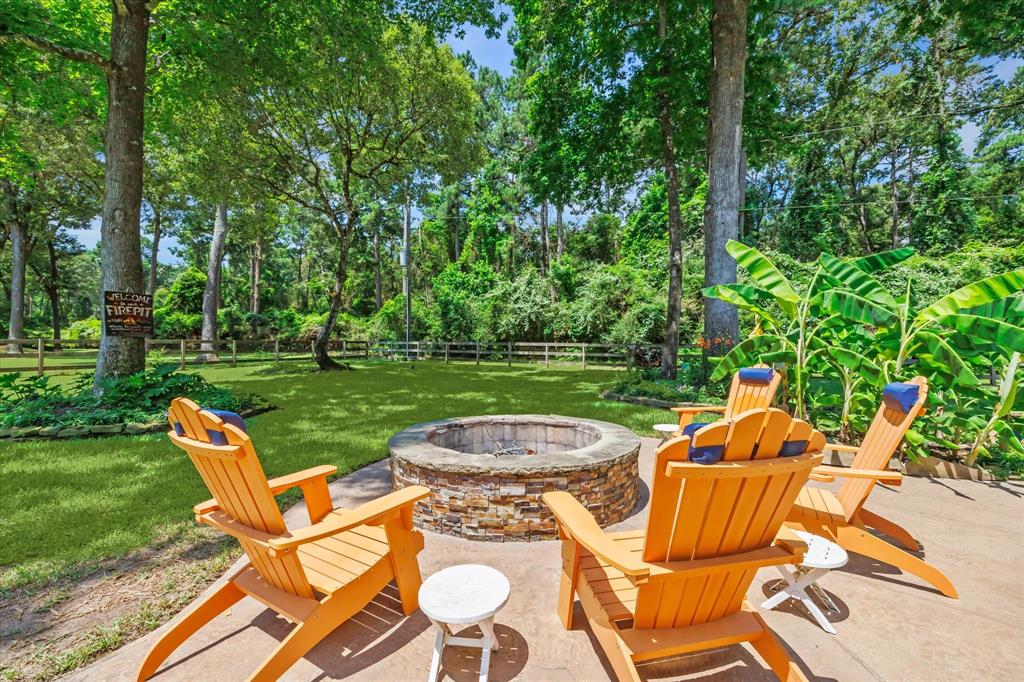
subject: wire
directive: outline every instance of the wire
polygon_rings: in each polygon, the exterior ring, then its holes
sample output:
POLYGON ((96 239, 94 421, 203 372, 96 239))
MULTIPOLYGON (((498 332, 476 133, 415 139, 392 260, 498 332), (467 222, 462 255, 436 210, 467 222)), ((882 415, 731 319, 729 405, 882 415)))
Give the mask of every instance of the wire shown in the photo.
POLYGON ((776 206, 746 207, 740 209, 741 212, 770 211, 777 211, 797 209, 824 208, 836 208, 866 206, 871 205, 883 205, 890 206, 894 203, 899 204, 930 203, 941 201, 971 201, 989 199, 1002 199, 1021 198, 1022 194, 1006 194, 1002 195, 986 195, 951 197, 937 197, 930 199, 917 198, 913 199, 899 199, 894 202, 890 199, 860 202, 845 202, 776 206))

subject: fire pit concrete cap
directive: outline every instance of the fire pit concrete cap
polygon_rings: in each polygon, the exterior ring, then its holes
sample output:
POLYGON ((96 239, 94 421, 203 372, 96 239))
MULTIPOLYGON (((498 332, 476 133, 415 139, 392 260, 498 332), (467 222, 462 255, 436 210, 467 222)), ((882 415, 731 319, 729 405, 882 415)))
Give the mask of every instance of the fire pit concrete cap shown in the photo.
POLYGON ((558 475, 604 464, 610 464, 637 455, 641 442, 633 432, 619 425, 601 421, 554 415, 491 415, 449 419, 418 423, 394 435, 387 443, 392 457, 416 465, 428 467, 433 470, 467 474, 488 474, 500 476, 506 474, 558 475), (462 429, 475 426, 502 427, 506 424, 580 430, 591 434, 593 442, 583 447, 555 452, 540 452, 530 455, 499 455, 461 451, 436 445, 432 440, 449 429, 462 429))

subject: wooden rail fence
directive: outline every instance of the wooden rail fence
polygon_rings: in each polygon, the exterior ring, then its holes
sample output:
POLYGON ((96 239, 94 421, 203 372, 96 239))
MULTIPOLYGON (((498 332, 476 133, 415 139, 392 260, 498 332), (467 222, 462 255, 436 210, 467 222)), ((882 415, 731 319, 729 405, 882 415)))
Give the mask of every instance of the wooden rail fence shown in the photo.
MULTIPOLYGON (((377 359, 411 361, 473 362, 478 365, 482 362, 527 363, 589 366, 628 367, 638 354, 659 350, 660 346, 652 344, 606 344, 561 342, 457 341, 403 341, 342 339, 329 342, 329 354, 336 359, 377 359)), ((199 339, 146 339, 146 356, 149 363, 162 361, 177 363, 183 370, 186 366, 207 364, 212 361, 233 366, 241 364, 312 360, 313 353, 312 343, 297 340, 265 339, 204 341, 199 339)), ((0 348, 0 372, 35 372, 41 376, 46 372, 95 368, 100 340, 34 338, 6 340, 0 348)), ((680 346, 680 356, 700 356, 700 349, 696 346, 680 346)))

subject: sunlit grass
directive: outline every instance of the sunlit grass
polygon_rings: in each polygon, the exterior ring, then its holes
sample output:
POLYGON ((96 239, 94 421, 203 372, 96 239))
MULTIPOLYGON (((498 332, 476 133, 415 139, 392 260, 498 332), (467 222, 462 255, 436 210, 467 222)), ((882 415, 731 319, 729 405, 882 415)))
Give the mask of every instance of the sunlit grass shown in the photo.
MULTIPOLYGON (((334 464, 343 474, 387 456, 386 441, 392 434, 415 422, 475 414, 548 413, 600 419, 622 424, 642 435, 652 435, 650 425, 666 417, 653 409, 599 399, 599 392, 623 376, 618 371, 550 367, 427 363, 357 363, 351 372, 315 373, 310 363, 295 363, 280 366, 211 367, 200 370, 213 382, 263 395, 281 409, 249 419, 249 430, 268 476, 276 476, 320 464, 334 464)), ((166 524, 191 523, 191 506, 209 495, 187 458, 160 434, 133 437, 9 442, 0 443, 0 563, 6 575, 0 583, 35 581, 76 563, 119 556, 148 544, 166 524)))

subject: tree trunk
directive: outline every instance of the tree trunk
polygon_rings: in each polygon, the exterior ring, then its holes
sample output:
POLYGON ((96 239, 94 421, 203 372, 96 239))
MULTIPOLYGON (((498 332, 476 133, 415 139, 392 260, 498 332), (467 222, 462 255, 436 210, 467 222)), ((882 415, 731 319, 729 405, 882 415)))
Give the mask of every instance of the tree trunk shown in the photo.
MULTIPOLYGON (((347 232, 340 232, 338 241, 339 253, 335 271, 335 278, 329 298, 329 305, 327 318, 314 343, 314 358, 319 368, 323 371, 345 369, 328 355, 329 343, 341 306, 344 284, 347 274, 347 232)), ((351 213, 348 217, 348 224, 353 225, 358 217, 351 213)))
POLYGON ((263 237, 257 236, 254 246, 252 287, 251 292, 251 312, 254 314, 260 314, 261 269, 263 254, 263 237))
POLYGON ((48 239, 47 244, 49 267, 48 279, 45 288, 50 303, 54 345, 54 351, 62 351, 61 334, 60 302, 58 284, 58 260, 57 253, 53 239, 48 239))
POLYGON ((738 168, 739 197, 738 202, 738 225, 737 232, 741 241, 744 236, 746 227, 745 222, 746 213, 742 210, 745 206, 746 192, 747 160, 746 150, 741 147, 738 168))
POLYGON ((149 273, 147 292, 150 296, 154 295, 157 286, 158 264, 158 254, 160 242, 162 234, 161 229, 161 219, 160 212, 154 206, 153 234, 151 255, 150 256, 149 273))
POLYGON ((551 259, 551 244, 548 226, 548 205, 546 201, 541 203, 540 212, 540 224, 542 253, 541 264, 541 272, 542 276, 550 271, 551 259))
POLYGON ((201 361, 217 361, 217 346, 216 342, 218 338, 217 317, 220 295, 221 267, 228 228, 226 203, 222 202, 216 206, 214 229, 209 251, 207 269, 207 278, 203 296, 203 313, 201 339, 202 339, 201 350, 203 354, 197 358, 201 361))
POLYGON ((406 359, 409 360, 409 347, 411 331, 411 255, 410 247, 411 235, 411 203, 407 194, 405 201, 404 212, 403 235, 403 290, 405 314, 405 325, 406 359))
POLYGON ((557 246, 556 255, 559 260, 562 258, 565 246, 563 216, 564 207, 561 203, 556 206, 556 224, 557 246))
POLYGON ((375 293, 375 310, 379 312, 381 310, 383 302, 381 263, 380 234, 380 227, 378 221, 374 221, 373 232, 374 279, 375 293))
POLYGON ((898 248, 899 244, 899 227, 900 213, 897 188, 897 164, 898 160, 896 150, 894 150, 890 158, 890 174, 891 196, 892 206, 891 210, 892 218, 891 245, 893 249, 898 248))
POLYGON ((298 299, 299 309, 302 311, 307 311, 309 304, 308 277, 308 265, 305 254, 304 245, 299 247, 298 258, 298 278, 299 284, 298 299))
MULTIPOLYGON (((28 258, 28 240, 25 227, 19 219, 15 218, 9 221, 8 227, 12 249, 12 268, 10 292, 11 296, 11 304, 9 322, 9 339, 18 339, 24 337, 25 302, 25 284, 26 266, 28 258)), ((8 343, 7 348, 7 353, 12 354, 20 353, 22 349, 19 343, 8 343)))
MULTIPOLYGON (((101 224, 101 290, 143 293, 145 285, 142 268, 140 222, 143 180, 143 122, 146 81, 145 70, 150 13, 145 0, 121 0, 114 4, 111 32, 111 69, 107 77, 108 104, 104 144, 105 175, 104 202, 101 224)), ((143 370, 145 366, 144 339, 108 335, 104 326, 99 349, 93 393, 101 394, 101 383, 106 377, 126 375, 143 370)))
MULTIPOLYGON (((679 194, 679 184, 674 145, 674 131, 669 94, 662 89, 658 94, 659 122, 662 146, 662 159, 666 180, 670 241, 669 262, 669 278, 666 327, 661 365, 661 374, 664 378, 673 379, 677 376, 679 336, 679 323, 681 299, 681 214, 679 194)), ((658 6, 659 18, 658 36, 662 58, 661 76, 666 85, 671 76, 668 51, 669 47, 667 32, 667 13, 665 0, 659 0, 658 6)))
MULTIPOLYGON (((705 241, 705 287, 736 282, 737 263, 726 251, 726 242, 739 236, 739 169, 742 144, 742 119, 744 96, 744 75, 746 56, 747 0, 714 0, 711 26, 713 55, 710 81, 708 137, 708 191, 704 219, 705 241)), ((716 356, 724 353, 739 340, 738 315, 735 306, 714 298, 704 298, 705 336, 708 352, 716 356)))

